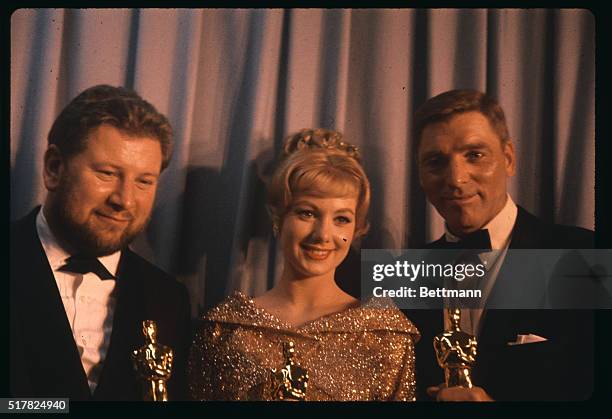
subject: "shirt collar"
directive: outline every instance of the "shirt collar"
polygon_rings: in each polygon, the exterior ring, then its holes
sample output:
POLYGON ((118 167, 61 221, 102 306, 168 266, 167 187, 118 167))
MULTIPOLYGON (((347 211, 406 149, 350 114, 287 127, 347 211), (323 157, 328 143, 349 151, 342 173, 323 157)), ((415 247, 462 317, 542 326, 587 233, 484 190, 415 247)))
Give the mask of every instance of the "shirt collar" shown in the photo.
MULTIPOLYGON (((36 227, 38 235, 50 265, 51 269, 55 272, 66 263, 66 261, 71 255, 61 246, 52 232, 49 226, 43 211, 43 207, 42 206, 36 218, 36 227)), ((118 251, 109 255, 98 257, 98 259, 112 275, 116 275, 117 270, 121 254, 122 252, 118 251)))
MULTIPOLYGON (((505 205, 499 213, 488 223, 481 229, 487 229, 489 232, 492 250, 498 250, 507 248, 509 243, 513 228, 517 217, 518 209, 516 205, 508 193, 505 205)), ((445 239, 449 242, 456 242, 460 240, 460 238, 449 231, 447 224, 445 222, 445 239)))

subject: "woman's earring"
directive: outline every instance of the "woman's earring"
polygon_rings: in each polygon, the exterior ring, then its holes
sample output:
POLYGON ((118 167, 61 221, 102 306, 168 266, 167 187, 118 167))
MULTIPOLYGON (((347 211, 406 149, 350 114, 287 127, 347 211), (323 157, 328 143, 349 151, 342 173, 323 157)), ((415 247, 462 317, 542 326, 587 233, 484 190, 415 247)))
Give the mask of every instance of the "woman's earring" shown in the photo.
POLYGON ((274 238, 278 238, 279 233, 279 229, 278 224, 274 223, 272 227, 273 234, 274 238))

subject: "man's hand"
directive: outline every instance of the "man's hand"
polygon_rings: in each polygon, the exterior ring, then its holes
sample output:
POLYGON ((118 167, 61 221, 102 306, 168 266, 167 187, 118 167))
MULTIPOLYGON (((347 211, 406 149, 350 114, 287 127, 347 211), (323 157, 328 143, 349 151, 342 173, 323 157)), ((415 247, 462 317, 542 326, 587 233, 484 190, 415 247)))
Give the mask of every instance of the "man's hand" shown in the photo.
POLYGON ((437 401, 471 401, 475 402, 494 401, 486 392, 483 388, 475 386, 471 388, 460 387, 456 386, 447 388, 445 384, 440 385, 427 388, 427 394, 432 397, 435 397, 437 401))

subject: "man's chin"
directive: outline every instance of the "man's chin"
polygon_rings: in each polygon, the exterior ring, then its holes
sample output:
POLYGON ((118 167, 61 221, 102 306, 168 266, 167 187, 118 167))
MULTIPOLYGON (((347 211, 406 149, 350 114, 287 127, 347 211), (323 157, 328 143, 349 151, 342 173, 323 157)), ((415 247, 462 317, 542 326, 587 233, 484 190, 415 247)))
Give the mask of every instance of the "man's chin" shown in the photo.
POLYGON ((111 241, 105 240, 103 241, 95 239, 93 240, 82 240, 79 245, 80 251, 90 255, 98 257, 105 256, 112 254, 126 247, 129 242, 124 243, 123 241, 115 240, 111 241))
POLYGON ((130 242, 144 229, 146 223, 138 223, 134 220, 125 225, 111 225, 101 222, 97 217, 90 217, 84 221, 77 221, 73 211, 64 207, 56 211, 50 211, 50 216, 47 220, 53 222, 53 230, 60 241, 66 245, 66 249, 72 253, 80 253, 98 257, 112 254, 120 250, 125 249, 130 242))
POLYGON ((79 251, 98 257, 109 255, 126 248, 140 232, 105 232, 101 235, 99 231, 88 229, 78 236, 75 244, 79 251))
POLYGON ((96 247, 96 253, 100 256, 104 256, 112 254, 127 247, 131 239, 129 240, 118 240, 99 242, 96 247))
POLYGON ((461 219, 456 219, 451 222, 447 222, 448 227, 451 232, 457 236, 461 236, 475 232, 481 228, 481 224, 472 219, 467 219, 463 218, 461 219))

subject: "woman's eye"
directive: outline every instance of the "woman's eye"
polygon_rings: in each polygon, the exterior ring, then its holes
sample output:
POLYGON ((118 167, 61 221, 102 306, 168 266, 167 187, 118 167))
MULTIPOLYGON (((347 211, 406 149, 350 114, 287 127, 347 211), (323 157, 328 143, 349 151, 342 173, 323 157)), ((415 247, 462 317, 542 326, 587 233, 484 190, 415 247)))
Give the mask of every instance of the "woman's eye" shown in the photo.
POLYGON ((301 209, 299 209, 295 212, 302 218, 309 218, 314 217, 314 215, 313 211, 309 210, 301 209))
POLYGON ((348 217, 344 216, 340 216, 336 218, 336 221, 340 224, 348 224, 352 222, 352 219, 348 217))

